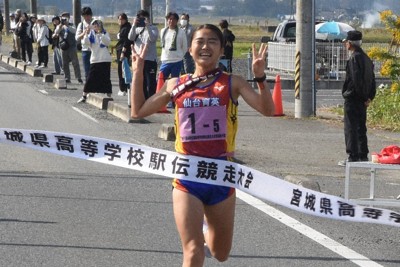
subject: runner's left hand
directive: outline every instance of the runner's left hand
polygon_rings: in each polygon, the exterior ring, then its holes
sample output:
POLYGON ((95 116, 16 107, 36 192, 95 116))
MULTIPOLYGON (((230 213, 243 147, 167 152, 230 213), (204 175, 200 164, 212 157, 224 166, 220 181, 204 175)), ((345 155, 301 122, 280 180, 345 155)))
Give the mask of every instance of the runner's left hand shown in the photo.
POLYGON ((267 44, 262 43, 257 53, 257 49, 256 46, 253 42, 252 47, 252 54, 253 58, 252 65, 254 77, 260 77, 264 76, 265 72, 263 71, 265 70, 266 58, 268 46, 267 44))

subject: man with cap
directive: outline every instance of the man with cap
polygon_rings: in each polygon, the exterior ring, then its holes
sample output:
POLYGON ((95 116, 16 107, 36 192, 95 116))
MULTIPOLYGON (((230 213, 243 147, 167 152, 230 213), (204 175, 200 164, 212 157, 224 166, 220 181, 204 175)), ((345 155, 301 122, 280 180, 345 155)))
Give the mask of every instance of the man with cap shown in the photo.
POLYGON ((362 33, 356 30, 347 32, 347 37, 343 40, 344 44, 350 55, 346 65, 346 76, 342 91, 342 95, 344 99, 344 129, 346 152, 349 155, 347 159, 338 163, 341 166, 345 166, 347 162, 362 161, 368 161, 368 146, 366 122, 367 118, 367 108, 376 95, 376 87, 373 63, 361 48, 362 40, 362 33))
POLYGON ((71 75, 69 65, 71 62, 74 69, 75 77, 78 81, 79 84, 83 84, 81 77, 80 67, 79 60, 77 54, 77 48, 75 36, 77 30, 69 23, 70 15, 68 12, 63 12, 61 15, 61 23, 56 28, 54 33, 59 36, 59 39, 61 51, 63 65, 64 75, 67 83, 71 83, 71 75), (61 44, 64 43, 64 45, 61 44))

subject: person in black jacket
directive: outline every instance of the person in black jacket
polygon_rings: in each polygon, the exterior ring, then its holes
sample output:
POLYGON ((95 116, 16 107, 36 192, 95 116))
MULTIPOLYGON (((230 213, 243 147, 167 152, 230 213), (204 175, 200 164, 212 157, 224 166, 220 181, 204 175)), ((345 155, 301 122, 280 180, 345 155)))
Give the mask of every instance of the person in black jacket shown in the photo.
POLYGON ((232 69, 233 49, 233 43, 235 40, 235 35, 228 29, 229 23, 225 20, 221 20, 219 24, 223 33, 224 41, 224 55, 221 59, 227 59, 228 61, 227 71, 232 74, 232 69))
POLYGON ((128 22, 128 18, 125 13, 121 13, 118 17, 118 24, 120 25, 120 29, 117 35, 118 43, 114 46, 116 47, 117 55, 118 66, 119 86, 120 90, 118 93, 119 96, 125 96, 127 92, 129 85, 125 83, 122 71, 122 62, 125 57, 130 60, 131 51, 131 47, 132 41, 129 40, 128 36, 132 25, 128 22))
POLYGON ((4 20, 2 14, 0 9, 0 48, 2 44, 2 32, 4 25, 4 20))
POLYGON ((21 53, 20 55, 21 59, 29 65, 32 63, 33 46, 32 45, 33 40, 31 28, 32 28, 32 25, 27 14, 23 13, 17 25, 16 29, 16 33, 19 39, 21 49, 21 53), (26 57, 26 56, 28 56, 28 61, 26 57))
POLYGON ((339 162, 339 166, 345 166, 346 162, 363 161, 368 161, 368 147, 366 121, 367 117, 367 108, 376 95, 376 85, 374 71, 374 66, 371 60, 360 47, 362 42, 362 33, 358 31, 348 31, 347 37, 344 41, 346 48, 350 53, 350 57, 346 65, 346 78, 342 89, 342 93, 344 100, 344 128, 346 151, 348 158, 344 161, 339 162))

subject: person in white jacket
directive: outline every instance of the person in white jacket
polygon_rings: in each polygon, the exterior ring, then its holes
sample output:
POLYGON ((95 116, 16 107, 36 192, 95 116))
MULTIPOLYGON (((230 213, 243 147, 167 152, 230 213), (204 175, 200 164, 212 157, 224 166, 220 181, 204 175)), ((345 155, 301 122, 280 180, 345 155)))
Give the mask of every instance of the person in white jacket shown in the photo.
POLYGON ((94 20, 91 24, 92 25, 85 30, 85 34, 82 40, 85 45, 89 46, 91 50, 90 65, 88 77, 84 86, 82 97, 78 101, 78 103, 82 103, 86 102, 87 95, 90 93, 103 93, 110 97, 112 92, 112 86, 110 77, 111 69, 111 64, 112 58, 108 48, 111 41, 109 33, 104 29, 102 21, 98 20, 94 20))
POLYGON ((34 67, 39 68, 47 68, 48 60, 48 54, 49 38, 51 38, 49 35, 49 30, 44 17, 39 17, 37 21, 39 27, 38 30, 37 40, 38 50, 38 64, 34 67))

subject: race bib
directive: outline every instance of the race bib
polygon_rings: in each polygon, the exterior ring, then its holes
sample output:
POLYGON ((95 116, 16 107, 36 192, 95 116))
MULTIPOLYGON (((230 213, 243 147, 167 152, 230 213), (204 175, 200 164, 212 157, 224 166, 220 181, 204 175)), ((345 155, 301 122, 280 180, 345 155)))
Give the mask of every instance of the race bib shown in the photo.
POLYGON ((227 125, 226 118, 226 106, 208 106, 205 107, 180 108, 178 112, 179 120, 179 129, 182 142, 199 141, 221 140, 226 138, 226 131, 227 125))

